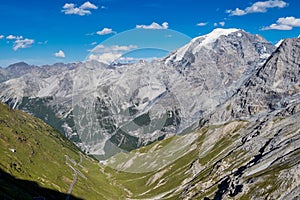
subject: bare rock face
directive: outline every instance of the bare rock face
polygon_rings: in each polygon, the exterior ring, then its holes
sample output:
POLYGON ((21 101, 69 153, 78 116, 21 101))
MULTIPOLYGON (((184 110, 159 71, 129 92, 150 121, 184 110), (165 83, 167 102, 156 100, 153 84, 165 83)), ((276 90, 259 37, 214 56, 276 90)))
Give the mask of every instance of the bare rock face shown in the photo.
POLYGON ((232 96, 243 83, 257 68, 261 67, 275 49, 274 46, 258 35, 252 35, 238 29, 215 29, 214 31, 206 35, 194 39, 187 45, 177 50, 165 59, 165 63, 175 67, 177 71, 182 74, 183 80, 177 80, 182 82, 182 86, 178 85, 182 90, 190 91, 187 95, 191 101, 186 100, 188 105, 193 105, 192 114, 201 111, 201 115, 197 114, 195 118, 199 119, 203 113, 208 113, 213 111, 218 106, 222 104, 232 96))
POLYGON ((258 35, 251 35, 239 29, 215 29, 214 31, 204 36, 201 36, 192 40, 192 42, 188 44, 166 58, 166 63, 174 66, 195 86, 202 86, 201 90, 216 90, 216 89, 228 91, 229 89, 233 89, 238 86, 245 77, 255 69, 264 63, 271 53, 275 50, 274 46, 258 35))
POLYGON ((299 82, 300 76, 300 60, 299 56, 300 52, 300 41, 299 37, 294 39, 286 39, 269 58, 263 66, 257 69, 253 75, 247 79, 244 83, 231 98, 222 106, 224 108, 218 110, 211 116, 212 120, 216 122, 230 119, 258 117, 258 116, 267 114, 270 112, 282 109, 291 104, 299 102, 299 92, 300 86, 299 82))
MULTIPOLYGON (((299 59, 300 51, 300 39, 286 39, 281 45, 273 54, 262 68, 259 69, 255 75, 248 80, 240 89, 237 95, 240 97, 236 103, 240 100, 241 106, 245 107, 245 115, 254 115, 261 112, 277 110, 289 104, 291 101, 296 100, 299 93, 300 86, 299 82, 300 76, 300 57, 299 59)), ((244 115, 237 112, 233 111, 233 114, 238 117, 244 115)))

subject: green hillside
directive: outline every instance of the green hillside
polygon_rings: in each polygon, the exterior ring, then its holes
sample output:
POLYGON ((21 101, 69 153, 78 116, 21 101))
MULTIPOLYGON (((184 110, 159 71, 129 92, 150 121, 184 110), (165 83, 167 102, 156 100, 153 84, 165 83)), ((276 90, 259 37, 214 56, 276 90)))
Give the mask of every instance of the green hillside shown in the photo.
POLYGON ((20 111, 10 109, 7 105, 0 104, 0 167, 1 171, 0 176, 0 199, 32 199, 39 196, 46 197, 46 199, 63 199, 67 198, 67 194, 74 179, 74 173, 73 169, 77 171, 77 178, 71 193, 70 199, 78 198, 81 199, 104 199, 102 198, 115 199, 122 198, 123 192, 106 176, 100 172, 103 168, 96 161, 89 157, 84 156, 76 146, 66 139, 58 132, 38 119, 31 116, 20 111))

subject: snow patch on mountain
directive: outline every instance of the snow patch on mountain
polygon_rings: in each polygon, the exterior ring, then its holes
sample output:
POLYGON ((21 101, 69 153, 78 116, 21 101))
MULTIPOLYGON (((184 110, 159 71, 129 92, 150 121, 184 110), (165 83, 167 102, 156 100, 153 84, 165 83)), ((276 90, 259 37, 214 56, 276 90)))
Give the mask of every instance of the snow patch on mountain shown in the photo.
POLYGON ((201 41, 200 45, 199 45, 191 52, 196 53, 203 47, 201 46, 205 46, 211 44, 217 40, 221 36, 227 36, 232 33, 239 31, 241 29, 230 28, 232 29, 227 29, 217 28, 210 33, 206 35, 202 36, 199 37, 192 40, 192 42, 194 42, 200 39, 201 41))
POLYGON ((282 39, 276 43, 275 46, 278 47, 281 45, 284 40, 282 39))
MULTIPOLYGON (((192 53, 196 53, 204 46, 208 46, 214 42, 221 36, 228 36, 228 35, 238 31, 241 29, 231 28, 229 29, 217 28, 208 34, 201 36, 195 38, 191 40, 191 42, 181 48, 178 49, 173 56, 170 56, 169 59, 166 60, 166 63, 172 59, 176 58, 175 59, 174 61, 179 61, 183 58, 185 54, 192 46, 196 46, 197 47, 193 48, 192 53)), ((240 33, 237 34, 238 37, 242 37, 242 34, 240 33)))

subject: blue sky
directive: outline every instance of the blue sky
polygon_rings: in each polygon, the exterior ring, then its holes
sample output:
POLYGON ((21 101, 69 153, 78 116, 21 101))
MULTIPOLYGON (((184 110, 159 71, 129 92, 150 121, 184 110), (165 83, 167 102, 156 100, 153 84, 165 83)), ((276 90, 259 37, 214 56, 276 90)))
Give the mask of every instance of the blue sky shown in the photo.
MULTIPOLYGON (((0 1, 0 66, 5 67, 10 64, 21 61, 36 65, 49 64, 60 62, 71 62, 84 61, 95 46, 100 44, 107 39, 128 30, 136 28, 154 31, 157 30, 172 29, 192 38, 208 33, 215 28, 239 28, 254 34, 259 34, 274 44, 283 38, 296 37, 300 34, 300 0, 263 0, 259 1, 253 0, 211 0, 207 1, 185 0, 116 0, 53 0, 49 1, 33 0, 29 1, 19 0, 0 1)), ((182 40, 178 43, 176 47, 182 45, 182 40)), ((132 41, 132 45, 140 46, 132 41)), ((145 36, 145 40, 152 39, 145 36)))

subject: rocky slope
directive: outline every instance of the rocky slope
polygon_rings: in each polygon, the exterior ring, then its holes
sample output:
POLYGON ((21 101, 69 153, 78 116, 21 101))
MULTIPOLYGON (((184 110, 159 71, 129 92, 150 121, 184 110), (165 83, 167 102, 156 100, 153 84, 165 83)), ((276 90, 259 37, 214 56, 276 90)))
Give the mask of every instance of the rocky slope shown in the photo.
POLYGON ((211 121, 214 122, 231 119, 242 118, 248 119, 249 118, 255 118, 259 116, 268 114, 269 112, 276 111, 286 108, 288 106, 299 103, 299 68, 300 60, 299 56, 300 50, 300 41, 298 37, 294 39, 286 39, 268 59, 262 67, 257 69, 251 77, 249 77, 233 96, 211 117, 211 121))
POLYGON ((288 199, 299 198, 300 177, 297 172, 300 166, 299 159, 300 154, 299 147, 299 112, 288 116, 269 116, 253 122, 247 121, 230 121, 225 124, 211 125, 206 126, 190 134, 172 137, 150 146, 145 147, 130 154, 119 154, 109 160, 107 165, 120 170, 115 176, 118 182, 126 187, 132 193, 131 198, 136 199, 288 199), (172 155, 179 156, 172 162, 172 155), (186 141, 184 146, 181 141, 186 141))

